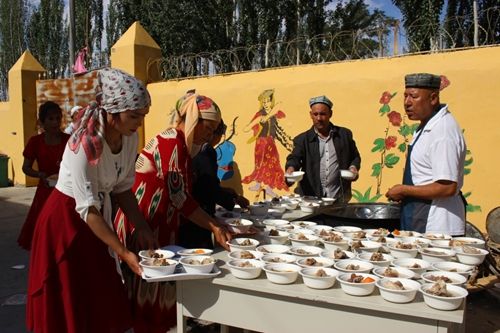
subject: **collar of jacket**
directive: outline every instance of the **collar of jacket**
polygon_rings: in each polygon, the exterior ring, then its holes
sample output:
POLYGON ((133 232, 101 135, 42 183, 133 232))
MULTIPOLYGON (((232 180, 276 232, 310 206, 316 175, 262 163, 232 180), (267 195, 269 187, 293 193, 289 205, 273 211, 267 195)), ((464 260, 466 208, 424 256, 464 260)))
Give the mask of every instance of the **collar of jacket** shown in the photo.
MULTIPOLYGON (((307 138, 309 142, 312 142, 319 141, 317 137, 317 133, 315 132, 314 125, 310 128, 310 129, 307 134, 307 138)), ((331 137, 333 138, 337 135, 338 131, 338 127, 334 125, 334 124, 330 122, 329 124, 331 131, 331 137)))

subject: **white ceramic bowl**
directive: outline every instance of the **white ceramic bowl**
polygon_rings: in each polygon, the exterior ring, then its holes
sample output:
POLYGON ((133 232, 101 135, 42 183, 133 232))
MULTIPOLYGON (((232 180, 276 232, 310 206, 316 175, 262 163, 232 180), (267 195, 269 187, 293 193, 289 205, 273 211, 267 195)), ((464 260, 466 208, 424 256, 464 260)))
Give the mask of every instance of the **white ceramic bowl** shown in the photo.
POLYGON ((327 250, 323 251, 320 253, 320 257, 331 259, 335 261, 337 261, 347 259, 355 259, 356 255, 355 253, 345 250, 339 250, 342 251, 347 257, 348 258, 339 259, 335 259, 335 253, 336 249, 332 249, 334 250, 327 250))
POLYGON ((352 238, 352 236, 354 233, 362 230, 361 228, 353 226, 337 226, 332 229, 335 231, 341 232, 344 236, 348 238, 352 238))
MULTIPOLYGON (((485 248, 485 241, 481 239, 477 238, 469 237, 454 237, 453 236, 452 241, 464 243, 462 244, 456 244, 459 245, 467 245, 480 248, 485 248)), ((454 244, 453 247, 455 246, 454 244)))
POLYGON ((177 251, 177 255, 182 256, 191 256, 206 255, 210 255, 214 252, 213 251, 212 249, 194 248, 195 249, 184 249, 177 251))
POLYGON ((263 265, 266 264, 261 261, 252 259, 239 259, 235 260, 230 260, 227 264, 233 276, 240 279, 254 279, 259 277, 261 273, 263 265))
POLYGON ((313 256, 319 256, 319 255, 323 250, 322 248, 313 246, 297 246, 299 247, 294 247, 290 248, 288 252, 296 256, 302 257, 313 256))
POLYGON ((284 231, 280 230, 272 230, 267 233, 267 236, 271 244, 285 244, 288 240, 289 234, 290 236, 289 232, 284 231), (271 235, 270 232, 277 233, 277 235, 271 235))
POLYGON ((209 256, 188 256, 184 257, 181 257, 179 261, 183 266, 187 273, 196 274, 204 274, 209 273, 212 271, 216 261, 213 257, 209 256), (202 264, 197 264, 206 259, 210 260, 210 263, 202 264))
POLYGON ((460 286, 464 286, 467 282, 467 278, 457 273, 444 271, 431 271, 421 274, 421 278, 427 283, 435 283, 436 281, 435 279, 440 277, 444 277, 450 280, 445 281, 445 283, 448 284, 460 286))
POLYGON ((386 237, 390 234, 389 230, 384 228, 379 228, 377 229, 366 229, 362 230, 366 233, 366 237, 377 237, 381 236, 386 237))
POLYGON ((352 240, 349 244, 350 244, 352 252, 368 252, 372 253, 373 252, 377 252, 381 247, 382 246, 381 243, 370 241, 366 241, 364 240, 360 241, 363 246, 356 249, 353 249, 353 243, 357 241, 352 240))
POLYGON ((162 266, 153 264, 154 259, 142 259, 139 263, 142 268, 145 275, 151 277, 159 277, 168 275, 173 274, 178 263, 177 261, 170 259, 159 259, 163 261, 168 265, 162 266))
POLYGON ((301 267, 303 268, 318 267, 329 267, 333 266, 334 262, 334 260, 328 258, 318 257, 307 257, 303 258, 297 259, 296 264, 301 267))
POLYGON ((301 211, 305 212, 306 213, 314 213, 320 206, 320 204, 312 202, 303 202, 299 204, 301 211))
POLYGON ((339 273, 337 270, 330 268, 313 267, 311 268, 304 268, 299 271, 300 276, 301 275, 305 285, 310 288, 317 289, 327 289, 333 287, 334 284, 339 273), (320 276, 316 274, 321 270, 326 276, 320 276))
POLYGON ((452 238, 451 235, 437 232, 427 232, 421 236, 424 238, 425 238, 433 240, 449 240, 452 238))
POLYGON ((305 173, 304 171, 295 171, 291 173, 285 173, 285 177, 287 181, 292 182, 297 182, 302 180, 305 173))
POLYGON ((284 214, 287 209, 286 205, 279 203, 281 204, 271 204, 271 206, 270 208, 277 211, 278 212, 282 214, 284 214))
POLYGON ((334 268, 335 268, 340 271, 344 272, 355 273, 369 273, 374 267, 374 265, 369 262, 364 261, 356 259, 344 259, 338 261, 334 264, 334 268), (348 269, 348 265, 353 265, 359 267, 356 269, 348 269))
POLYGON ((281 219, 265 219, 261 222, 265 225, 266 230, 276 229, 289 224, 289 221, 281 219))
POLYGON ((356 176, 352 171, 348 170, 340 170, 340 174, 342 178, 349 180, 353 180, 356 176))
POLYGON ((466 253, 463 251, 463 247, 456 247, 452 249, 455 251, 457 259, 459 262, 467 265, 475 265, 473 266, 479 265, 483 262, 486 256, 489 252, 486 250, 481 248, 471 247, 471 248, 476 250, 480 252, 478 253, 466 253))
POLYGON ((282 217, 284 213, 281 209, 269 208, 267 214, 272 217, 278 219, 282 218, 282 217))
POLYGON ((449 249, 437 248, 422 248, 418 250, 420 254, 422 258, 422 259, 432 263, 434 262, 443 261, 450 261, 455 255, 455 251, 449 249))
POLYGON ((290 254, 280 253, 268 253, 270 254, 265 254, 261 259, 263 262, 268 263, 288 263, 293 264, 296 262, 297 258, 296 256, 290 254))
POLYGON ((418 232, 414 231, 402 230, 394 230, 394 231, 390 233, 396 238, 403 237, 422 237, 422 234, 418 232))
POLYGON ((317 224, 316 222, 306 221, 292 221, 294 222, 290 222, 290 224, 300 228, 310 228, 316 226, 317 226, 317 224))
POLYGON ((428 239, 421 237, 415 237, 412 242, 413 244, 417 245, 417 248, 425 248, 430 246, 432 241, 428 239))
POLYGON ((361 253, 357 255, 358 259, 371 263, 374 267, 374 268, 381 267, 388 267, 394 258, 394 257, 388 254, 386 254, 380 253, 383 258, 383 260, 378 261, 374 260, 370 260, 374 254, 375 253, 371 253, 365 252, 366 253, 361 253))
POLYGON ((420 278, 420 275, 428 270, 431 266, 429 262, 421 259, 413 258, 399 258, 394 260, 393 260, 391 264, 396 267, 400 267, 408 269, 415 273, 415 278, 420 278))
MULTIPOLYGON (((311 230, 316 234, 320 236, 321 232, 329 232, 333 231, 333 227, 326 225, 316 225, 312 226, 306 227, 311 230)), ((340 234, 342 233, 337 233, 340 234)))
POLYGON ((298 207, 299 201, 297 200, 295 200, 291 199, 293 200, 287 200, 283 202, 283 205, 285 205, 286 209, 290 210, 294 210, 298 207))
POLYGON ((415 273, 412 271, 406 268, 400 267, 377 267, 373 269, 373 274, 381 278, 392 277, 406 279, 412 279, 415 277, 415 273), (393 276, 388 276, 389 274, 386 272, 389 268, 392 273, 390 275, 395 275, 393 276))
POLYGON ((270 264, 265 264, 263 268, 266 274, 268 280, 273 283, 280 284, 289 284, 293 283, 297 280, 298 274, 301 268, 297 265, 284 263, 274 263, 270 264))
POLYGON ((163 259, 169 259, 174 257, 175 253, 171 251, 167 250, 159 249, 155 249, 157 250, 143 250, 139 252, 139 257, 143 259, 151 259, 155 257, 163 259))
POLYGON ((315 235, 314 231, 310 229, 303 228, 295 226, 294 225, 292 230, 291 228, 289 232, 292 236, 292 234, 296 234, 301 233, 305 235, 315 235))
POLYGON ((236 233, 247 233, 252 225, 253 225, 253 222, 249 220, 245 219, 237 218, 230 218, 225 220, 225 222, 228 226, 228 228, 231 232, 236 233))
POLYGON ((251 215, 263 216, 267 214, 269 208, 268 204, 262 203, 256 203, 248 206, 249 210, 251 215))
POLYGON ((261 259, 263 255, 262 253, 257 251, 251 250, 250 251, 244 250, 235 250, 237 251, 232 251, 228 253, 228 257, 231 259, 236 260, 242 259, 246 260, 253 259, 261 259))
POLYGON ((438 262, 432 263, 431 268, 434 270, 453 272, 455 272, 465 277, 466 278, 468 278, 473 271, 474 270, 474 266, 466 265, 461 263, 455 262, 446 261, 444 262, 438 262))
POLYGON ((375 282, 380 279, 376 276, 371 274, 361 273, 354 273, 358 276, 363 276, 363 278, 369 278, 374 280, 371 282, 362 282, 358 283, 352 282, 348 282, 348 281, 353 273, 340 273, 337 279, 340 282, 342 290, 347 294, 355 296, 366 296, 372 294, 375 288, 375 282))
POLYGON ((323 197, 322 199, 321 197, 322 205, 324 206, 328 206, 333 205, 333 204, 336 200, 336 198, 323 197))
POLYGON ((288 238, 291 242, 293 247, 304 246, 314 246, 320 237, 313 234, 311 235, 299 233, 292 233, 294 234, 290 234, 288 238))
POLYGON ((459 308, 468 294, 467 290, 461 287, 456 286, 452 285, 446 285, 448 291, 452 296, 448 297, 432 295, 426 291, 434 284, 429 282, 429 284, 425 284, 420 287, 420 291, 421 291, 423 295, 424 301, 427 305, 433 308, 441 310, 455 310, 459 308))
MULTIPOLYGON (((395 258, 414 258, 416 257, 418 253, 418 249, 415 245, 411 244, 413 247, 411 249, 407 249, 397 248, 397 243, 392 243, 387 245, 391 255, 395 258)), ((409 244, 411 243, 402 243, 405 244, 409 244)))
POLYGON ((323 244, 325 249, 328 250, 334 250, 338 248, 339 249, 347 251, 349 249, 349 245, 350 239, 347 239, 345 238, 340 241, 336 242, 331 241, 327 241, 323 239, 321 239, 321 241, 323 244))
POLYGON ((453 246, 450 245, 450 240, 440 239, 432 239, 430 245, 433 247, 449 249, 453 246))
POLYGON ((285 253, 289 251, 290 250, 290 246, 278 244, 269 244, 265 245, 262 245, 256 248, 257 251, 263 253, 263 254, 274 253, 285 253))
POLYGON ((255 250, 256 248, 260 243, 256 240, 252 238, 235 238, 230 241, 226 242, 230 248, 230 251, 243 250, 255 250), (249 245, 244 245, 244 243, 249 243, 249 245))
POLYGON ((413 301, 420 287, 420 283, 416 281, 408 279, 398 278, 384 278, 377 281, 376 285, 379 289, 381 295, 383 299, 390 302, 397 303, 408 303, 413 301), (395 289, 388 287, 388 283, 399 281, 404 289, 402 290, 395 289))

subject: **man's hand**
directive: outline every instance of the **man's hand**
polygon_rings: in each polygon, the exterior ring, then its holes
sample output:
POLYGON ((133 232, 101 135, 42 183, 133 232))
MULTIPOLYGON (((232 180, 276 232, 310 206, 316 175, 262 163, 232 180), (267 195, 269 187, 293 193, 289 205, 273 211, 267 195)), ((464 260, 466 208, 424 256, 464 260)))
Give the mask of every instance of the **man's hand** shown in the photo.
POLYGON ((399 184, 390 188, 385 195, 390 201, 394 201, 399 202, 406 197, 406 185, 403 185, 399 184))
POLYGON ((350 171, 355 175, 353 179, 350 181, 356 181, 359 177, 359 172, 357 168, 356 167, 356 166, 351 165, 349 168, 350 171))
POLYGON ((285 174, 292 174, 295 170, 293 166, 289 166, 286 170, 285 174))
POLYGON ((235 203, 239 205, 242 208, 246 209, 249 205, 250 203, 248 199, 243 196, 237 195, 235 198, 235 203))

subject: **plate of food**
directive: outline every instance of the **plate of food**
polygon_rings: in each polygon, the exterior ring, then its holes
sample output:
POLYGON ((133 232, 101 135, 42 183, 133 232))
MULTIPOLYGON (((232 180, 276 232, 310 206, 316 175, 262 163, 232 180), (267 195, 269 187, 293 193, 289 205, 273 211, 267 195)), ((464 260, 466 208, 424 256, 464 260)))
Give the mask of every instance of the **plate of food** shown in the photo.
POLYGON ((182 256, 191 256, 206 255, 210 255, 213 253, 213 249, 195 248, 193 249, 184 249, 177 251, 177 255, 182 256))

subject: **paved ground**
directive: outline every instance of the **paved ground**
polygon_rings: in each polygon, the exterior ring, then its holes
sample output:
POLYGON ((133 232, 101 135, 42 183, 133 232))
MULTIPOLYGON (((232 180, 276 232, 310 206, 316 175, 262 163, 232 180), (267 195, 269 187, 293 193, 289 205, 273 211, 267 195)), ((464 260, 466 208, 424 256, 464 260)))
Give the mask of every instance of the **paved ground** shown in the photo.
MULTIPOLYGON (((27 332, 24 325, 25 313, 24 296, 25 298, 29 254, 18 246, 16 241, 18 234, 30 205, 35 192, 35 188, 13 187, 0 188, 0 305, 0 333, 22 333, 27 332)), ((493 287, 494 283, 499 281, 491 277, 487 279, 480 279, 481 287, 470 290, 467 303, 466 326, 466 332, 474 333, 478 332, 485 333, 500 332, 500 288, 493 287)), ((192 332, 213 332, 213 328, 209 329, 198 326, 192 332)))

